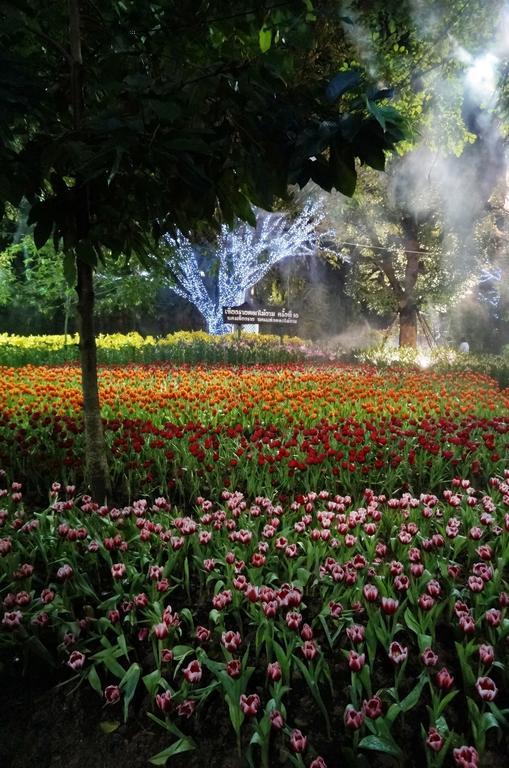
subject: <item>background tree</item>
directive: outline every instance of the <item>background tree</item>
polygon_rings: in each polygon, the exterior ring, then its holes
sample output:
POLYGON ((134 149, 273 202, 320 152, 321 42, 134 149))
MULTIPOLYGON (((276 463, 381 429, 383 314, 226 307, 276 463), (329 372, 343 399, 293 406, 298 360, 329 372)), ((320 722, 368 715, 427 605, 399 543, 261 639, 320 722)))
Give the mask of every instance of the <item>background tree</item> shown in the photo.
POLYGON ((337 199, 335 211, 331 212, 343 257, 351 263, 346 283, 349 293, 369 309, 388 316, 397 316, 399 323, 399 346, 417 347, 418 315, 428 308, 444 310, 472 290, 483 269, 490 263, 490 252, 478 231, 483 217, 470 218, 468 208, 462 208, 462 217, 456 220, 457 206, 461 207, 461 199, 451 201, 452 209, 441 196, 440 186, 433 183, 433 155, 421 150, 392 162, 386 175, 364 170, 359 196, 355 202, 337 199))
POLYGON ((362 241, 373 245, 370 250, 347 246, 344 254, 352 259, 349 283, 351 294, 364 300, 364 305, 379 312, 396 312, 400 320, 400 344, 416 345, 416 320, 419 309, 431 304, 442 306, 461 294, 464 274, 470 277, 472 265, 489 267, 495 251, 500 255, 501 246, 481 247, 475 234, 488 212, 492 195, 504 173, 503 126, 493 118, 496 113, 507 124, 507 118, 497 101, 497 88, 508 72, 505 62, 509 48, 503 34, 504 3, 496 2, 488 7, 479 1, 416 5, 410 2, 369 3, 352 0, 349 14, 351 23, 343 25, 355 53, 346 63, 351 69, 360 63, 380 75, 380 83, 394 85, 394 104, 410 119, 415 131, 411 141, 399 145, 399 153, 408 157, 391 160, 392 185, 373 181, 374 175, 367 174, 359 206, 340 203, 334 220, 339 240, 362 241))
MULTIPOLYGON (((0 306, 7 312, 11 331, 23 333, 36 333, 44 323, 54 332, 67 334, 75 329, 76 292, 65 276, 63 258, 50 241, 40 248, 36 248, 32 234, 27 232, 0 253, 0 306)), ((133 329, 142 318, 155 316, 158 295, 164 282, 163 268, 157 269, 158 264, 149 272, 134 261, 127 266, 124 260, 114 261, 110 259, 97 269, 95 287, 97 319, 100 325, 108 325, 113 317, 122 315, 133 329)))

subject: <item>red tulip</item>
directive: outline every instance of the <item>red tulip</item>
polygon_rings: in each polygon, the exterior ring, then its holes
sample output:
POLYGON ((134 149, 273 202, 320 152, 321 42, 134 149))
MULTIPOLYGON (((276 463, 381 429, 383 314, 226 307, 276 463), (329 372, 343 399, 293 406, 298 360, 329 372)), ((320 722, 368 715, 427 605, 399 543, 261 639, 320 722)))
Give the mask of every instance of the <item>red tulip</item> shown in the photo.
POLYGON ((494 682, 491 678, 487 677, 479 677, 476 682, 475 686, 479 696, 483 701, 493 701, 498 693, 498 690, 494 682))
POLYGON ((353 672, 358 672, 362 669, 365 664, 365 653, 359 654, 353 650, 349 650, 348 661, 349 667, 353 672))
POLYGON ((427 746, 434 751, 437 752, 441 750, 444 744, 444 740, 440 733, 436 729, 431 727, 428 732, 426 742, 427 746))
POLYGON ((491 627, 495 628, 499 626, 501 622, 502 615, 500 610, 493 608, 486 611, 485 616, 486 621, 491 627))
POLYGON ((348 705, 345 710, 344 715, 344 722, 346 727, 352 730, 357 730, 361 727, 364 720, 364 713, 361 711, 357 711, 352 705, 348 705))
POLYGON ((314 635, 312 627, 309 624, 305 623, 302 627, 300 634, 301 638, 306 641, 312 640, 314 635))
POLYGON ((281 730, 284 726, 284 719, 280 711, 274 709, 269 716, 272 729, 273 728, 276 730, 281 730))
POLYGON ((197 660, 192 660, 183 671, 184 676, 187 681, 192 684, 199 683, 202 677, 202 668, 200 662, 197 660))
POLYGON ((272 681, 275 682, 280 680, 282 676, 282 671, 279 662, 276 661, 268 664, 266 673, 268 678, 272 681))
POLYGON ((200 625, 196 627, 195 635, 200 643, 206 642, 210 639, 211 633, 209 629, 200 625))
POLYGON ((107 704, 113 704, 119 701, 121 697, 121 690, 119 686, 113 685, 108 685, 104 690, 104 697, 107 704))
POLYGON ((395 599, 386 597, 382 597, 381 602, 381 607, 383 612, 387 615, 393 615, 396 611, 399 606, 399 601, 395 599))
POLYGON ((244 714, 248 716, 255 716, 257 713, 261 703, 258 695, 254 694, 248 695, 242 694, 240 697, 240 706, 244 714))
POLYGON ((469 614, 462 614, 459 619, 459 625, 462 630, 466 633, 471 633, 475 632, 475 623, 473 617, 469 614))
POLYGON ((368 700, 364 700, 362 709, 366 717, 371 719, 375 719, 381 716, 383 709, 382 705, 382 701, 379 696, 374 696, 368 700))
POLYGON ((355 644, 363 642, 365 635, 365 629, 363 625, 354 624, 346 628, 347 636, 351 642, 355 644))
POLYGON ((438 662, 438 655, 434 653, 431 648, 426 648, 421 655, 421 660, 425 666, 435 666, 438 662))
POLYGON ((84 665, 86 658, 84 654, 76 650, 70 654, 67 664, 73 671, 77 671, 81 669, 84 665))
POLYGON ((403 646, 397 641, 393 641, 389 647, 388 652, 389 658, 396 664, 400 664, 407 659, 408 655, 408 648, 403 646))
POLYGON ((299 729, 294 729, 290 736, 290 744, 293 751, 297 753, 302 753, 305 751, 307 744, 307 737, 303 735, 299 729))
POLYGON ((482 644, 478 650, 481 663, 488 665, 492 664, 494 660, 494 649, 492 645, 486 644, 482 644))
POLYGON ((317 647, 314 641, 310 640, 311 641, 305 641, 301 649, 304 656, 307 660, 311 660, 315 658, 318 653, 317 647))
POLYGON ((179 716, 183 717, 190 718, 195 711, 196 710, 197 702, 193 700, 187 699, 182 702, 177 708, 177 712, 179 716))
POLYGON ((313 760, 309 767, 310 768, 327 768, 327 765, 324 759, 320 756, 319 756, 313 760))
POLYGON ((234 659, 227 662, 226 669, 229 676, 234 679, 239 677, 241 673, 241 663, 239 659, 234 659))
POLYGON ((227 651, 232 652, 236 652, 240 646, 242 642, 241 636, 239 632, 235 632, 230 630, 222 633, 221 639, 221 643, 227 651))
POLYGON ((428 594, 421 594, 418 599, 418 604, 421 609, 425 611, 429 611, 434 606, 435 602, 433 598, 428 594))
POLYGON ((444 690, 449 690, 452 686, 454 681, 454 677, 450 674, 447 668, 443 667, 440 671, 436 673, 435 678, 438 687, 444 690))
POLYGON ((162 693, 155 696, 155 700, 158 707, 162 712, 167 712, 171 709, 172 696, 171 691, 167 690, 162 693))
POLYGON ((156 624, 153 628, 153 633, 157 639, 164 639, 168 637, 169 633, 168 626, 163 621, 162 623, 156 624))
POLYGON ((479 760, 479 755, 474 747, 468 746, 461 746, 461 747, 453 749, 453 756, 456 763, 461 768, 478 768, 479 760))
POLYGON ((363 588, 363 593, 366 601, 371 603, 376 601, 378 597, 378 589, 375 585, 371 584, 365 584, 363 588))

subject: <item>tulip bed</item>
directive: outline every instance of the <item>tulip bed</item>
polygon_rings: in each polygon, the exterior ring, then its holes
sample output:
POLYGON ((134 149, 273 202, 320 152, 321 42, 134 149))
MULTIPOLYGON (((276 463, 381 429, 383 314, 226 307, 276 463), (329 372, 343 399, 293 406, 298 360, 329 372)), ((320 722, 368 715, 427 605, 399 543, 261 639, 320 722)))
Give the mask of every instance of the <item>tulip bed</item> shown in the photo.
MULTIPOLYGON (((104 367, 100 373, 101 397, 113 479, 121 495, 130 499, 140 495, 171 494, 180 501, 192 502, 200 493, 214 495, 225 486, 245 492, 251 497, 264 493, 290 493, 325 487, 358 494, 367 486, 389 493, 408 488, 416 492, 438 489, 457 475, 474 477, 481 483, 505 468, 509 406, 509 392, 484 375, 468 373, 441 374, 395 369, 381 373, 371 366, 175 366, 161 364, 104 367)), ((45 367, 31 366, 20 368, 1 368, 0 411, 0 463, 12 477, 23 478, 28 492, 46 496, 48 476, 82 488, 83 449, 80 382, 78 366, 45 367)))
POLYGON ((149 759, 157 765, 329 766, 504 766, 508 750, 509 526, 508 393, 481 375, 383 372, 367 367, 177 368, 159 365, 101 369, 105 424, 119 503, 103 508, 82 492, 79 458, 82 447, 78 369, 72 367, 3 369, 0 409, 0 657, 8 666, 20 655, 29 669, 35 657, 103 699, 105 732, 141 716, 167 733, 167 746, 149 759), (48 477, 54 478, 48 505, 39 502, 48 477), (203 732, 203 722, 217 724, 217 740, 203 732))

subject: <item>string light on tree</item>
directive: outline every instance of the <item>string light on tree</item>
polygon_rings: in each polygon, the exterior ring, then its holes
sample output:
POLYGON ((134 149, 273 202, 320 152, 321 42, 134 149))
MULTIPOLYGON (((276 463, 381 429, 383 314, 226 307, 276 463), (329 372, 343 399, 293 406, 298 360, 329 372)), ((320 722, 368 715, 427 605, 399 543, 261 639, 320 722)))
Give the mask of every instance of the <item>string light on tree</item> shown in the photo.
POLYGON ((209 333, 220 334, 230 331, 231 327, 223 324, 222 311, 223 306, 237 306, 244 302, 247 291, 258 283, 275 264, 287 258, 315 254, 322 238, 328 233, 317 231, 324 218, 323 206, 319 200, 309 200, 295 217, 279 212, 269 212, 255 208, 256 227, 241 222, 234 230, 223 225, 215 244, 193 243, 180 233, 174 238, 168 236, 167 241, 177 252, 178 257, 173 272, 174 283, 171 288, 180 296, 195 305, 206 321, 209 333))

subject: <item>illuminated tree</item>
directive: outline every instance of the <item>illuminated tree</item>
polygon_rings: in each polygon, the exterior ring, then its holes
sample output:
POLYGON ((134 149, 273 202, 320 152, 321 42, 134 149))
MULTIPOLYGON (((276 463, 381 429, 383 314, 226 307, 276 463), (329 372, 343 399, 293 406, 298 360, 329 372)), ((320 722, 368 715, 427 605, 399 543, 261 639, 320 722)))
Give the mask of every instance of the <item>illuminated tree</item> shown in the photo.
POLYGON ((282 212, 269 212, 255 208, 256 222, 255 228, 244 222, 231 230, 224 225, 221 229, 216 243, 194 243, 179 233, 176 238, 167 237, 168 243, 176 253, 175 264, 172 269, 173 284, 172 289, 180 296, 196 306, 206 321, 209 333, 218 334, 227 332, 231 328, 223 323, 222 307, 243 304, 247 290, 257 284, 275 264, 287 258, 315 254, 325 233, 319 229, 324 216, 324 208, 319 199, 307 201, 299 214, 294 217, 282 212))

